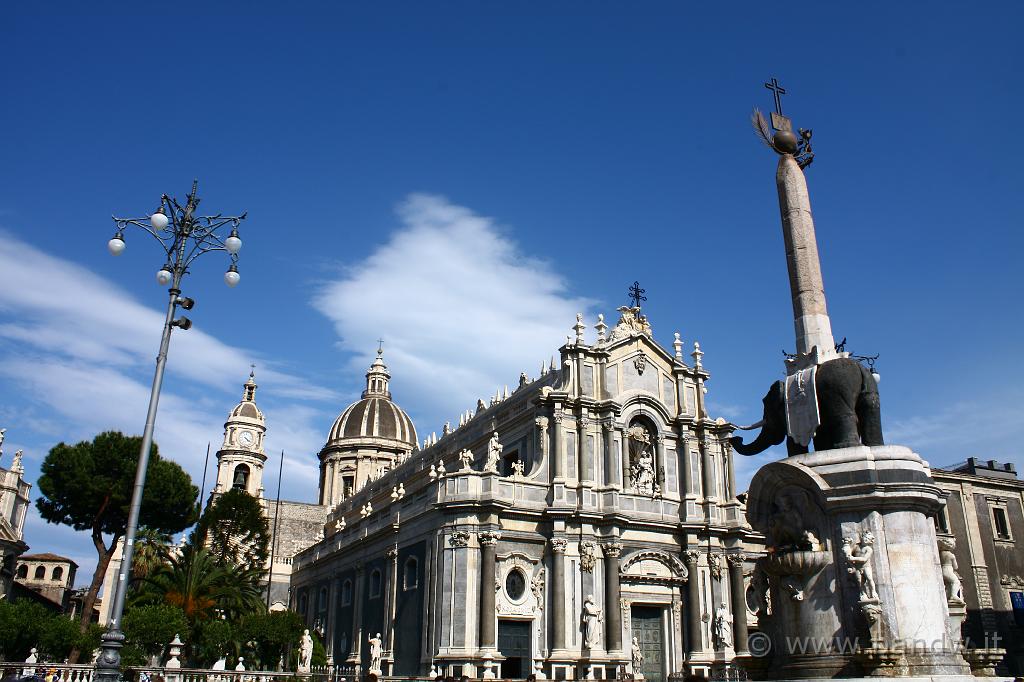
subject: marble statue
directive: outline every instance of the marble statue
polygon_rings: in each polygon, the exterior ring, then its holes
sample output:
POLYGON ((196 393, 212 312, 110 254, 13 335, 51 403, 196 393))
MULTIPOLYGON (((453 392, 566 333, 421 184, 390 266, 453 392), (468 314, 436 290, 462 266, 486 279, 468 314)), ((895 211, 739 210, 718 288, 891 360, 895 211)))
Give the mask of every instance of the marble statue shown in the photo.
POLYGON ((300 649, 298 661, 297 672, 302 673, 309 673, 311 668, 311 663, 313 651, 313 641, 309 629, 305 629, 300 642, 300 649))
POLYGON ((654 494, 655 479, 654 470, 654 459, 649 449, 645 447, 631 468, 631 476, 633 489, 641 494, 650 495, 654 494))
POLYGON ((370 647, 369 651, 370 659, 369 672, 379 675, 383 672, 381 671, 383 651, 381 634, 379 632, 374 636, 370 636, 368 640, 370 647))
POLYGON ((631 654, 634 676, 642 677, 641 671, 644 660, 644 655, 643 653, 637 637, 632 637, 631 654))
POLYGON ((842 552, 848 564, 847 571, 857 584, 859 593, 859 600, 866 601, 877 599, 872 568, 870 562, 873 552, 874 535, 869 531, 865 531, 861 534, 859 542, 852 536, 844 537, 843 542, 842 552))
POLYGON ((473 453, 469 449, 465 449, 460 452, 458 457, 462 465, 462 471, 472 470, 472 465, 474 458, 473 453))
POLYGON ((588 595, 584 603, 582 613, 582 621, 584 633, 584 644, 586 648, 592 649, 597 647, 602 619, 601 609, 596 606, 593 595, 588 595))
POLYGON ((714 622, 714 634, 718 648, 723 649, 730 648, 734 646, 732 629, 733 621, 732 615, 728 608, 726 603, 722 602, 716 611, 714 622))
POLYGON ((498 464, 502 453, 503 447, 499 440, 498 432, 494 432, 488 443, 487 459, 484 467, 484 471, 498 473, 498 464))
POLYGON ((516 460, 512 465, 513 473, 513 477, 521 478, 524 477, 525 467, 524 462, 516 460))
POLYGON ((938 537, 938 544, 942 575, 948 601, 954 601, 963 602, 963 591, 961 578, 957 571, 958 563, 954 553, 955 547, 955 537, 938 537))

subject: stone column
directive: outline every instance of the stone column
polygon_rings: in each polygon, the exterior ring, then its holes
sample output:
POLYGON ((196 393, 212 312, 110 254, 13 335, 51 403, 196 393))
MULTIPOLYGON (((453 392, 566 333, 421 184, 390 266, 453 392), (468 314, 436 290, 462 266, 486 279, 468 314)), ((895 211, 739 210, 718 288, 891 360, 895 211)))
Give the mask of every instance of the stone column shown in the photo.
POLYGON ((713 460, 714 456, 709 447, 706 441, 698 443, 702 457, 702 473, 703 495, 706 501, 712 498, 717 499, 717 495, 714 476, 715 472, 715 468, 713 460))
POLYGON ((655 480, 663 495, 666 491, 665 468, 665 437, 660 434, 656 436, 656 463, 655 480))
POLYGON ((747 611, 746 607, 743 574, 744 554, 727 555, 728 568, 730 581, 731 608, 733 620, 733 628, 734 648, 737 653, 747 652, 748 647, 748 632, 746 616, 747 611))
POLYGON ((805 177, 793 155, 780 155, 776 177, 791 292, 796 338, 796 353, 808 354, 817 346, 820 361, 835 357, 834 341, 828 315, 813 220, 805 177))
POLYGON ((565 455, 564 436, 562 423, 564 418, 561 410, 557 410, 553 418, 554 424, 552 429, 554 442, 554 456, 552 462, 552 470, 554 478, 564 478, 565 474, 565 455))
POLYGON ((621 470, 616 466, 614 452, 614 424, 611 417, 608 417, 602 424, 603 443, 605 463, 605 485, 621 485, 621 470))
POLYGON ((565 623, 565 554, 567 547, 567 540, 563 538, 553 538, 551 542, 552 556, 552 573, 550 610, 552 614, 552 626, 553 630, 552 649, 558 651, 564 651, 566 630, 565 623))
POLYGON ((495 600, 496 560, 495 556, 497 543, 500 538, 500 533, 488 531, 477 533, 481 548, 480 622, 480 650, 492 650, 496 648, 496 607, 495 600))
POLYGON ((385 617, 385 656, 390 664, 393 664, 394 638, 394 620, 397 603, 397 583, 398 579, 397 564, 398 550, 397 546, 389 549, 386 554, 390 560, 388 566, 389 571, 388 590, 385 617))
POLYGON ((595 467, 592 458, 588 456, 588 448, 589 442, 587 430, 592 421, 587 416, 581 416, 577 421, 578 425, 577 434, 577 443, 579 480, 582 482, 590 482, 594 480, 594 473, 595 467))
MULTIPOLYGON (((680 483, 681 487, 680 496, 684 501, 687 495, 691 494, 692 480, 691 482, 690 449, 690 440, 680 433, 677 452, 680 460, 679 465, 681 470, 680 483)), ((684 507, 684 519, 686 513, 684 507)))
POLYGON ((683 557, 688 570, 687 591, 687 615, 689 654, 703 650, 701 633, 702 621, 702 608, 700 594, 700 580, 698 564, 699 553, 691 550, 684 553, 683 557))
POLYGON ((610 653, 620 653, 622 649, 622 625, 621 621, 619 559, 623 547, 617 543, 603 544, 605 581, 605 602, 606 650, 610 653))
POLYGON ((361 562, 356 565, 356 572, 352 597, 353 601, 352 645, 349 657, 349 661, 356 665, 361 665, 361 651, 363 638, 362 621, 363 588, 365 576, 365 567, 361 562))

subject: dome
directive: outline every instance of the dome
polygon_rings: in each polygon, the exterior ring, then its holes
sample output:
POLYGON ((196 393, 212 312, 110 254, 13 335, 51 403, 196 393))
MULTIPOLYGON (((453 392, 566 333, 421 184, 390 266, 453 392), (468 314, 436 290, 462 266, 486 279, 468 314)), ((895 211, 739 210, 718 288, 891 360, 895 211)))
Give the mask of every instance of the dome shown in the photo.
POLYGON ((404 450, 417 449, 417 434, 412 421, 405 411, 392 401, 388 385, 390 375, 382 359, 382 350, 378 349, 377 356, 366 375, 366 388, 362 394, 361 399, 347 407, 335 421, 329 433, 325 448, 353 443, 358 440, 391 441, 380 444, 404 450))
POLYGON ((369 438, 397 441, 408 447, 415 447, 417 443, 417 435, 411 419, 402 409, 388 398, 381 396, 373 396, 363 398, 349 406, 337 419, 329 432, 328 444, 344 439, 369 438))

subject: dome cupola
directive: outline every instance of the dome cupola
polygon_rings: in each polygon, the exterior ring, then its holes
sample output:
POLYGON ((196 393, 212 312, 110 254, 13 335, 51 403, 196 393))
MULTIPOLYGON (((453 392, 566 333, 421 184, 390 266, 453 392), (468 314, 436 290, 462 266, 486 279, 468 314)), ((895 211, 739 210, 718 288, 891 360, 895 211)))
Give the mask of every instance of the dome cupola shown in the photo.
POLYGON ((332 425, 325 445, 319 455, 321 462, 321 483, 320 498, 322 504, 335 504, 402 461, 417 448, 417 434, 414 424, 406 412, 390 399, 389 381, 391 377, 379 347, 375 358, 366 374, 366 385, 360 399, 346 408, 332 425))

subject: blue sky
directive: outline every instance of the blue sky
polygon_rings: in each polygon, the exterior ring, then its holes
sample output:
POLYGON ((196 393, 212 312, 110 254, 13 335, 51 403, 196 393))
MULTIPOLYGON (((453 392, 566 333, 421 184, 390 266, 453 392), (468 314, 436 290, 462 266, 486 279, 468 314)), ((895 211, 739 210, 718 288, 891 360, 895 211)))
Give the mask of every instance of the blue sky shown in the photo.
MULTIPOLYGON (((798 126, 813 128, 817 157, 808 174, 833 328, 855 353, 879 354, 886 440, 912 446, 935 465, 977 456, 1024 464, 1021 274, 1022 43, 1020 3, 813 5, 782 16, 766 5, 590 2, 529 3, 308 3, 288 13, 275 4, 140 6, 11 5, 0 24, 4 158, 0 173, 0 423, 8 428, 3 463, 23 447, 30 481, 50 446, 112 428, 141 432, 165 294, 155 282, 159 250, 136 233, 119 260, 106 255, 112 214, 147 215, 163 192, 182 197, 196 176, 206 212, 248 212, 237 290, 221 284, 225 262, 214 254, 199 262, 184 291, 197 300, 192 331, 175 334, 156 435, 163 453, 183 463, 199 482, 207 441, 217 447, 225 414, 239 398, 249 363, 255 361, 271 451, 287 450, 286 498, 315 499, 316 457, 332 421, 358 393, 377 338, 384 337, 394 394, 424 435, 549 358, 570 331, 576 312, 611 317, 634 279, 647 289, 646 309, 660 342, 700 340, 712 378, 708 400, 717 417, 754 422, 766 387, 783 372, 781 351, 794 343, 774 180, 774 155, 757 141, 748 123, 751 106, 772 107, 764 81, 774 75, 790 90, 783 104, 798 126)), ((90 573, 95 555, 86 536, 45 524, 33 513, 26 528, 31 550, 65 552, 90 573)), ((760 461, 743 462, 739 477, 748 479, 760 461)))

